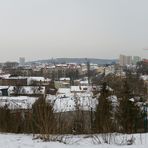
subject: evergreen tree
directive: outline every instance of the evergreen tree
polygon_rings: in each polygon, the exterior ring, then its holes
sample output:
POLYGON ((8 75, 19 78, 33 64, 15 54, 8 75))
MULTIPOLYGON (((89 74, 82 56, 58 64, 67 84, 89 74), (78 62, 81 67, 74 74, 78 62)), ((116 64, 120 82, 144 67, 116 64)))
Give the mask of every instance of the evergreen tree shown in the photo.
POLYGON ((98 99, 98 104, 96 109, 95 122, 97 132, 102 133, 107 133, 112 131, 112 108, 111 99, 110 101, 108 97, 111 95, 109 89, 107 89, 107 84, 105 83, 103 83, 99 98, 98 99))
POLYGON ((120 132, 128 133, 132 133, 132 132, 136 131, 137 127, 136 124, 140 118, 141 111, 140 110, 140 109, 136 104, 133 94, 130 89, 128 84, 127 80, 127 78, 124 82, 123 88, 121 92, 122 97, 118 99, 119 103, 116 111, 117 127, 120 132))

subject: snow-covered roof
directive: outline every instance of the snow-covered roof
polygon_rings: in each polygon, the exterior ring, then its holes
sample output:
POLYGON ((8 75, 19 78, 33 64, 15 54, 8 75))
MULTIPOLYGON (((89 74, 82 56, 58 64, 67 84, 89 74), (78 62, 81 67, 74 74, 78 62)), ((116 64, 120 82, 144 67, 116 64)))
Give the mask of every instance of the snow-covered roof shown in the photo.
POLYGON ((86 64, 85 63, 81 63, 81 66, 86 66, 86 64))
POLYGON ((14 79, 27 79, 27 77, 20 76, 16 77, 10 77, 6 79, 11 79, 9 80, 14 79))
POLYGON ((83 92, 90 91, 92 87, 88 86, 71 86, 71 92, 83 92))
POLYGON ((16 77, 5 77, 8 79, 27 79, 27 84, 30 85, 32 81, 36 81, 41 82, 39 81, 43 81, 47 80, 43 77, 27 77, 20 76, 16 77))
POLYGON ((43 68, 48 69, 55 69, 55 65, 47 65, 43 68))
POLYGON ((57 94, 68 94, 69 95, 71 93, 80 93, 78 92, 82 93, 86 92, 90 93, 92 91, 92 87, 90 86, 72 86, 69 88, 59 88, 57 92, 57 94))
POLYGON ((77 65, 77 63, 68 63, 68 65, 77 65))
POLYGON ((70 88, 59 88, 57 92, 57 94, 64 94, 69 95, 70 93, 70 88))
POLYGON ((0 78, 7 79, 10 77, 10 74, 0 74, 0 78))
POLYGON ((67 67, 69 65, 65 64, 56 64, 56 67, 67 67))
POLYGON ((145 81, 148 80, 148 75, 143 75, 142 74, 141 79, 145 81))
POLYGON ((17 89, 19 89, 18 92, 19 90, 18 94, 23 94, 21 95, 25 94, 29 95, 40 94, 44 94, 45 92, 45 87, 44 86, 38 87, 40 86, 18 86, 20 87, 14 86, 10 86, 8 90, 10 94, 14 94, 15 93, 17 89))
POLYGON ((20 96, 10 97, 6 96, 8 97, 4 97, 0 96, 0 107, 2 107, 7 106, 8 108, 13 110, 14 109, 31 109, 33 104, 38 98, 36 97, 20 96))
POLYGON ((3 89, 8 89, 10 87, 8 86, 0 86, 0 90, 3 89))
POLYGON ((62 77, 61 79, 60 77, 60 81, 70 81, 70 78, 66 77, 62 77))
POLYGON ((134 102, 135 102, 135 99, 134 98, 130 98, 129 101, 134 102))
POLYGON ((88 80, 84 81, 80 81, 80 84, 84 85, 82 84, 87 84, 88 86, 88 80))
POLYGON ((88 64, 91 66, 97 66, 97 64, 93 63, 88 64))

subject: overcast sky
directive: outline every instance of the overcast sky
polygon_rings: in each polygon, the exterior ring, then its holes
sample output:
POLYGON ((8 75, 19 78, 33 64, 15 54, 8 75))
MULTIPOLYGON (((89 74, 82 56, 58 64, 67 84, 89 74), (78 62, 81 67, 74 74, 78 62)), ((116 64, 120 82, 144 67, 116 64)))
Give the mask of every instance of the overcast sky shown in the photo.
POLYGON ((29 60, 43 59, 61 57, 80 57, 103 58, 117 58, 119 54, 136 55, 143 57, 148 58, 148 51, 141 50, 144 48, 148 48, 148 0, 0 0, 0 62, 7 61, 18 60, 18 57, 24 57, 29 60))

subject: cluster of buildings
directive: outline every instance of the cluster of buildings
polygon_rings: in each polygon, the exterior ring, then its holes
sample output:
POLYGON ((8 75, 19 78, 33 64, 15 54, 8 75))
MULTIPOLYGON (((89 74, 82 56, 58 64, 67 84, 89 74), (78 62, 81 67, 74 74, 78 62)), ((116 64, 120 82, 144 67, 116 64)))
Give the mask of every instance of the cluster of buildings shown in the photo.
POLYGON ((106 66, 98 66, 100 65, 90 63, 88 68, 88 65, 84 63, 80 64, 73 63, 61 64, 45 64, 39 63, 31 65, 25 65, 25 58, 20 58, 19 66, 12 66, 4 69, 6 71, 0 70, 0 102, 6 103, 9 108, 9 102, 11 107, 14 106, 13 108, 21 108, 19 97, 29 99, 31 97, 35 98, 31 100, 35 100, 41 96, 43 97, 47 96, 48 100, 55 100, 55 111, 59 112, 60 111, 67 111, 67 107, 69 111, 75 107, 75 102, 74 97, 82 101, 78 102, 82 105, 79 105, 90 111, 90 107, 94 109, 94 104, 92 107, 91 103, 93 96, 93 92, 100 90, 93 85, 89 79, 88 74, 88 70, 94 74, 94 77, 100 75, 107 75, 111 73, 115 73, 115 69, 114 65, 106 66), (70 101, 72 103, 67 106, 61 104, 65 104, 66 101, 68 105, 70 101), (65 106, 65 109, 62 109, 61 106, 65 106), (17 100, 19 100, 18 102, 17 104, 17 100), (80 103, 84 102, 84 104, 80 103), (16 107, 17 105, 18 103, 18 107, 16 107), (12 100, 14 101, 7 101, 12 100))
POLYGON ((132 58, 132 56, 120 55, 119 60, 119 65, 121 66, 132 65, 136 65, 137 63, 138 62, 142 60, 141 57, 137 56, 133 56, 132 58))
POLYGON ((47 89, 47 85, 48 85, 50 81, 41 77, 12 77, 8 74, 0 74, 0 106, 7 107, 11 110, 24 110, 31 109, 34 102, 40 97, 45 97, 45 96, 47 89), (37 83, 34 83, 35 82, 37 83))

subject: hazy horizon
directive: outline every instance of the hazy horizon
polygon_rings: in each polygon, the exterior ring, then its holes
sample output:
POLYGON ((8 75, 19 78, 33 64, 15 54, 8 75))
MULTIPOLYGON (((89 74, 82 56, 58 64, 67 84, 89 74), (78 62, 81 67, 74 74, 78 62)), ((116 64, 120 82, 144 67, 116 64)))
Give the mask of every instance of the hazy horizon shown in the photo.
POLYGON ((88 58, 111 59, 117 59, 120 54, 135 56, 139 56, 144 58, 148 58, 148 50, 144 52, 143 48, 148 48, 148 16, 147 18, 148 10, 147 8, 148 4, 148 0, 76 0, 27 0, 23 1, 19 0, 0 0, 0 62, 11 61, 18 61, 19 57, 25 57, 27 61, 33 60, 65 57, 88 58))

